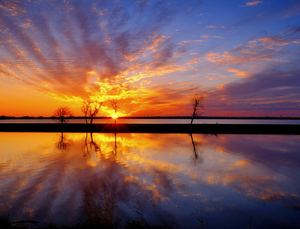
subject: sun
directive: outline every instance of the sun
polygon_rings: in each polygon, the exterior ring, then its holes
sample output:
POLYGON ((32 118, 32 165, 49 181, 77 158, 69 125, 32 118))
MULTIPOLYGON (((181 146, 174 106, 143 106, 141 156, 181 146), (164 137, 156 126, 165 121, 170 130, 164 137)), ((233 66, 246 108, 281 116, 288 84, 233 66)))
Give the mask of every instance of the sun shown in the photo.
POLYGON ((115 120, 118 119, 119 116, 116 114, 114 114, 110 117, 113 117, 111 118, 115 120))

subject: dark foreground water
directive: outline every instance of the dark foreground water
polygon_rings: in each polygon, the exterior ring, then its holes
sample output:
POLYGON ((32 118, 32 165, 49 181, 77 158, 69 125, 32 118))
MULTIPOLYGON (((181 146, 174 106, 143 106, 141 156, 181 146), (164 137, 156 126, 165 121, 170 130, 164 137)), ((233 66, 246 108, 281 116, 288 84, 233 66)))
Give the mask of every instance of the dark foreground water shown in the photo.
POLYGON ((164 228, 300 228, 300 136, 230 135, 213 136, 209 135, 159 134, 91 134, 23 133, 0 133, 0 225, 25 226, 31 228, 68 226, 72 227, 123 228, 150 228, 160 226, 164 228))

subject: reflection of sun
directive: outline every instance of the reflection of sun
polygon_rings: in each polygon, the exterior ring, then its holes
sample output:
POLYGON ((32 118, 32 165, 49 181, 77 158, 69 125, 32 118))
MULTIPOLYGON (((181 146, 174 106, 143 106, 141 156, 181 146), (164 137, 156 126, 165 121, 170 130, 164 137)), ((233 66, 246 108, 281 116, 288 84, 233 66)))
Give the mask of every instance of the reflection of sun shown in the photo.
POLYGON ((111 118, 116 120, 118 117, 118 115, 117 114, 114 114, 110 117, 113 117, 111 118))

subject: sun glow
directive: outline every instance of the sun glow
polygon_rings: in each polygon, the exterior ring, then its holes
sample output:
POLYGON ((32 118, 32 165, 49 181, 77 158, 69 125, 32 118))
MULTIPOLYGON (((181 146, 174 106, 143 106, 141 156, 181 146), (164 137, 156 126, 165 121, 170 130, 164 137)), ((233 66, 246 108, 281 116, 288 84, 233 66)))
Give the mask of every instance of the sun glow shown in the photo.
POLYGON ((119 116, 116 114, 114 114, 110 117, 113 117, 111 118, 115 120, 118 119, 119 116))

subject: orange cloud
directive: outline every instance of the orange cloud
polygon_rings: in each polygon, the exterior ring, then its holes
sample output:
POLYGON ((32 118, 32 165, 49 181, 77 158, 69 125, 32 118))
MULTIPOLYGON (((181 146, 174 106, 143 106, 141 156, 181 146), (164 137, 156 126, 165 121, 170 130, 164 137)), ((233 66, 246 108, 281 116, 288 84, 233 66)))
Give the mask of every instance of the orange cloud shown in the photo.
POLYGON ((245 71, 240 70, 235 68, 228 68, 227 71, 234 74, 235 77, 240 78, 245 78, 249 76, 249 73, 245 71))

